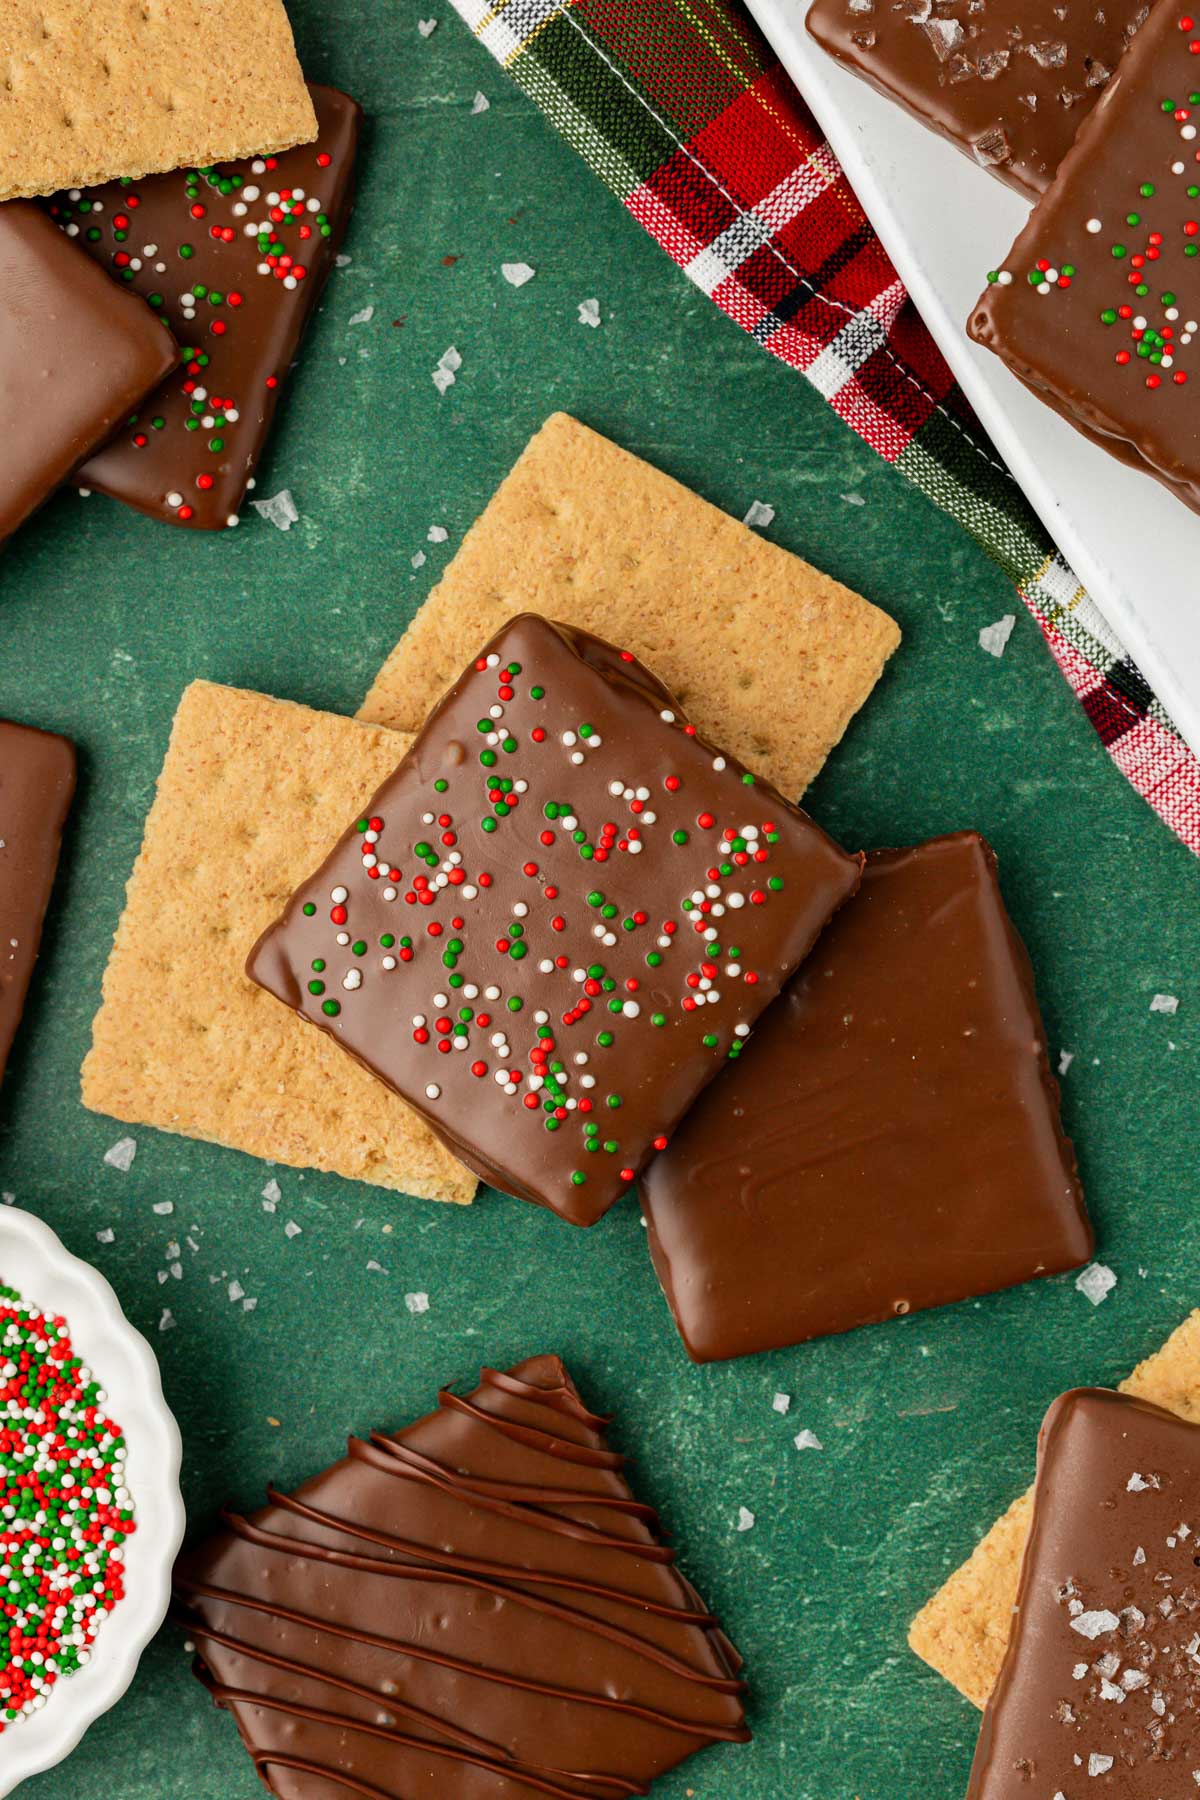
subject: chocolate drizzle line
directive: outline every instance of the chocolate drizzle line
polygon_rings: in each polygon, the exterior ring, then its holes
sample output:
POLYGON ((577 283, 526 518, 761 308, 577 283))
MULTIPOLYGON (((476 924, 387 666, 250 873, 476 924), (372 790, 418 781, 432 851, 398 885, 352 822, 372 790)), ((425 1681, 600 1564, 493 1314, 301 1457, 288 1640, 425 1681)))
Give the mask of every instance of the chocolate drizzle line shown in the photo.
POLYGON ((251 1519, 226 1508, 219 1535, 181 1561, 175 1582, 186 1607, 181 1621, 198 1643, 202 1677, 218 1704, 232 1711, 263 1781, 277 1795, 297 1800, 317 1778, 365 1800, 403 1800, 414 1790, 460 1794, 445 1764, 457 1764, 471 1795, 520 1800, 621 1800, 646 1793, 651 1779, 707 1743, 746 1741, 737 1655, 658 1540, 656 1515, 633 1499, 599 1417, 584 1410, 558 1359, 538 1358, 505 1375, 485 1369, 479 1389, 467 1399, 443 1390, 435 1413, 396 1436, 351 1441, 347 1458, 290 1496, 269 1489, 269 1505, 251 1519), (579 1471, 582 1488, 543 1485, 547 1460, 579 1471), (336 1538, 376 1547, 376 1556, 337 1546, 336 1538), (602 1531, 587 1516, 599 1512, 613 1523, 602 1531))

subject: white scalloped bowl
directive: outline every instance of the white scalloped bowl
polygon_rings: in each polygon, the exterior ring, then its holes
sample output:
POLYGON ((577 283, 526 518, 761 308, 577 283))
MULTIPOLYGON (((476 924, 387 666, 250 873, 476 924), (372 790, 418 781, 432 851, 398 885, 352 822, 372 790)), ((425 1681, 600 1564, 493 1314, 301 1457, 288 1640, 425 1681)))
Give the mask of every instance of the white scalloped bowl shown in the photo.
POLYGON ((165 1616, 170 1598, 171 1571, 183 1536, 184 1512, 179 1483, 181 1444, 179 1430, 163 1396, 157 1361, 147 1342, 126 1320, 111 1286, 97 1271, 68 1252, 53 1232, 28 1212, 0 1208, 0 1284, 16 1288, 24 1301, 66 1318, 74 1345, 107 1393, 107 1409, 124 1430, 128 1447, 127 1481, 133 1496, 137 1528, 125 1546, 126 1594, 100 1627, 90 1663, 76 1675, 59 1683, 46 1706, 0 1734, 0 1797, 10 1795, 22 1780, 55 1766, 73 1750, 89 1726, 122 1697, 131 1682, 142 1653, 165 1616))

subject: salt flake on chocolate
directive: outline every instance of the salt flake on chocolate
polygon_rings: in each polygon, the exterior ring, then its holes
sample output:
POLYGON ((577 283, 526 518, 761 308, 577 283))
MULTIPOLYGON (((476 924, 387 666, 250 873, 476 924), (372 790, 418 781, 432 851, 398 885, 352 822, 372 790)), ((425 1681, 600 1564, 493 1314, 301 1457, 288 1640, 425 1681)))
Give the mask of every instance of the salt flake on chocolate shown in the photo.
POLYGON ((1071 1629, 1077 1632, 1086 1639, 1093 1640, 1118 1628, 1119 1622, 1117 1615, 1106 1609, 1097 1609, 1079 1613, 1069 1621, 1071 1629))

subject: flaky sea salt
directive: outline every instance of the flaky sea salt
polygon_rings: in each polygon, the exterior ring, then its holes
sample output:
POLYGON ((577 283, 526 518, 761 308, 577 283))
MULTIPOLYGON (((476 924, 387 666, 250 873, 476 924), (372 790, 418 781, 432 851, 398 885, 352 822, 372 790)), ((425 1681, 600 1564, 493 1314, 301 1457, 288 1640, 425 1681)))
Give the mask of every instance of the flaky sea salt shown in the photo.
POLYGON ((285 488, 279 491, 274 495, 261 500, 253 498, 250 502, 253 509, 269 523, 282 531, 288 531, 294 523, 298 522, 300 516, 296 507, 290 490, 285 488))
POLYGON ((1070 1628, 1085 1638, 1092 1640, 1118 1628, 1119 1622, 1118 1616, 1105 1608, 1081 1612, 1069 1620, 1070 1628))
POLYGON ((414 1315, 423 1314, 429 1312, 430 1302, 428 1293, 422 1291, 404 1294, 405 1304, 409 1312, 414 1315))
POLYGON ((105 1164, 123 1172, 128 1172, 136 1156, 137 1144, 134 1138, 127 1136, 114 1143, 105 1153, 103 1159, 105 1164))
POLYGON ((1178 996, 1159 993, 1152 997, 1149 1010, 1154 1013, 1173 1015, 1177 1012, 1179 1004, 1178 996))
POLYGON ((462 367, 462 356, 452 344, 442 355, 432 373, 432 379, 439 393, 443 394, 454 384, 457 372, 462 367))
POLYGON ((776 515, 776 509, 769 504, 755 499, 751 504, 742 522, 752 528, 765 528, 770 526, 776 515))
POLYGON ((579 323, 592 328, 598 328, 601 323, 600 303, 597 297, 591 297, 580 302, 577 309, 579 323))
POLYGON ((741 1533, 752 1529, 755 1523, 755 1514, 743 1505, 739 1507, 736 1529, 741 1533))
POLYGON ((473 116, 486 112, 490 107, 490 101, 482 91, 476 91, 471 108, 471 112, 473 116))
POLYGON ((774 1410, 781 1415, 786 1415, 789 1410, 791 1402, 790 1395, 780 1392, 776 1392, 773 1398, 772 1405, 774 1410))
POLYGON ((814 1450, 819 1451, 823 1450, 823 1443, 815 1433, 806 1427, 794 1439, 795 1448, 799 1451, 808 1450, 814 1450))
POLYGON ((1117 1284, 1117 1276, 1111 1268, 1100 1263, 1091 1263, 1077 1278, 1074 1285, 1093 1305, 1099 1305, 1117 1284))
POLYGON ((1016 623, 1015 614, 1004 614, 1001 619, 981 629, 979 633, 979 644, 982 649, 996 658, 1002 657, 1016 623))
POLYGON ((302 1233, 302 1229, 295 1221, 289 1220, 285 1225, 284 1230, 285 1236, 290 1239, 293 1239, 302 1233))
POLYGON ((371 303, 350 316, 349 325, 354 326, 370 323, 374 316, 375 308, 371 303))
POLYGON ((534 278, 536 271, 531 265, 523 261, 507 262, 501 265, 501 272, 506 282, 515 287, 520 288, 534 278))

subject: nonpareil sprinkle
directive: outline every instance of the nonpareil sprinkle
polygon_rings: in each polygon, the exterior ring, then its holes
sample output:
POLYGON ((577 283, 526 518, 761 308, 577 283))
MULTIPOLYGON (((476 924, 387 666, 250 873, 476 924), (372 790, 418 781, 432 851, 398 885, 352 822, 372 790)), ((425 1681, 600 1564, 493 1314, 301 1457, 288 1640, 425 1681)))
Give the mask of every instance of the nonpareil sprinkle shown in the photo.
POLYGON ((126 1444, 120 1427, 106 1415, 104 1391, 73 1348, 65 1318, 44 1314, 8 1288, 0 1287, 0 1611, 8 1629, 0 1637, 0 1732, 45 1706, 59 1680, 88 1664, 99 1626, 124 1594, 124 1544, 135 1529, 132 1500, 125 1483, 126 1444))

